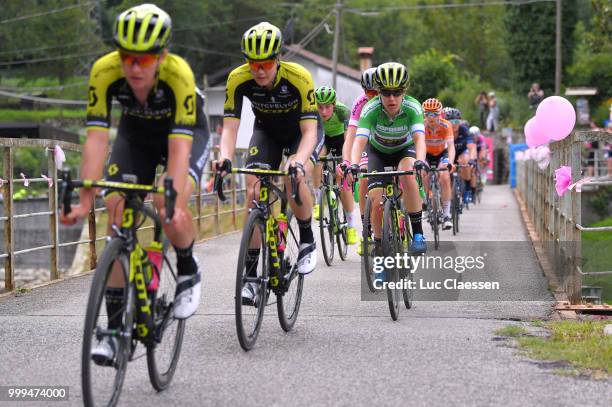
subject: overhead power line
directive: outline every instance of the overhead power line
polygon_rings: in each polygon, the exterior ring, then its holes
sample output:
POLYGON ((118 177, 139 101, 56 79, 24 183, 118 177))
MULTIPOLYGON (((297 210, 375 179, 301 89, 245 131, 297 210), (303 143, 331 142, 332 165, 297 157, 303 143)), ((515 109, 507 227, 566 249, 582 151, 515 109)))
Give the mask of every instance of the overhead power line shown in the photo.
POLYGON ((50 10, 43 12, 27 15, 1 20, 0 24, 12 23, 13 22, 25 20, 42 16, 58 13, 71 9, 86 6, 93 4, 93 2, 89 2, 87 3, 82 3, 61 8, 50 10))
POLYGON ((366 16, 369 15, 375 15, 380 12, 402 11, 436 9, 465 8, 487 6, 492 6, 509 5, 520 6, 535 3, 550 2, 554 2, 557 0, 501 0, 497 1, 493 0, 479 3, 448 3, 440 4, 418 5, 388 6, 384 6, 376 8, 348 8, 343 11, 366 16))
POLYGON ((105 51, 97 50, 99 51, 94 51, 82 53, 51 57, 26 60, 13 61, 7 62, 0 62, 0 66, 9 66, 25 64, 30 63, 36 63, 50 61, 60 60, 73 58, 94 55, 98 55, 104 52, 109 52, 105 51))
POLYGON ((179 44, 175 44, 171 46, 174 48, 180 48, 189 50, 199 52, 206 54, 224 55, 225 56, 240 57, 241 55, 240 53, 234 52, 227 52, 219 51, 208 49, 198 47, 188 46, 179 44))

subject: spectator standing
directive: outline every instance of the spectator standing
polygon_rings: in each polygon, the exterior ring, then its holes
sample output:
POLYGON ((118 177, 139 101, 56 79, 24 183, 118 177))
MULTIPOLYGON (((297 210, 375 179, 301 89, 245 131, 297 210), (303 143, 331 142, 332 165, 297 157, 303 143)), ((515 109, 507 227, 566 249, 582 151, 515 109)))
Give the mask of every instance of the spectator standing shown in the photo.
POLYGON ((494 133, 499 130, 499 105, 498 107, 496 96, 494 92, 489 92, 488 97, 488 113, 486 122, 486 126, 487 130, 494 133))
POLYGON ((544 91, 539 87, 541 86, 537 83, 533 83, 529 92, 527 96, 529 101, 529 105, 530 109, 536 109, 539 104, 544 98, 544 91))
POLYGON ((488 111, 488 99, 487 95, 485 91, 481 91, 475 100, 475 103, 478 107, 479 117, 480 125, 479 123, 480 128, 486 128, 486 119, 488 111))

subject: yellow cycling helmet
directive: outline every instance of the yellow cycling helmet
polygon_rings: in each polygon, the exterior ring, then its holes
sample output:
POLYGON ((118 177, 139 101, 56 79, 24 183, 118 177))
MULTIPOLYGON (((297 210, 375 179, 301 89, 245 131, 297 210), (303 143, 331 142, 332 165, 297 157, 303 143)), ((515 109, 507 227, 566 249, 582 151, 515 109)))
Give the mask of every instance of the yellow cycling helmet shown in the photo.
POLYGON ((266 60, 275 58, 280 52, 282 44, 282 34, 279 28, 267 22, 262 22, 246 30, 242 38, 241 48, 244 56, 250 60, 266 60))
POLYGON ((405 66, 399 63, 393 62, 389 62, 381 64, 377 67, 375 80, 379 89, 406 89, 408 86, 409 75, 405 66))
POLYGON ((113 39, 116 46, 120 49, 128 52, 141 53, 159 53, 166 47, 171 33, 171 18, 165 11, 152 4, 143 4, 131 8, 118 15, 115 22, 113 39))

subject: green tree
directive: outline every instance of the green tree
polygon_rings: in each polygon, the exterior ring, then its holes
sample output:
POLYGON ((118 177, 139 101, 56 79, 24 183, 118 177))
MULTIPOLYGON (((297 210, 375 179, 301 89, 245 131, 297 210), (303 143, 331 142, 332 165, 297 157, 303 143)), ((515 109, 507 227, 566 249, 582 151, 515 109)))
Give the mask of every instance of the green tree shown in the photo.
POLYGON ((458 78, 458 72, 456 67, 453 62, 457 58, 450 54, 446 54, 439 52, 434 49, 431 49, 421 54, 415 56, 408 65, 411 77, 410 81, 411 85, 408 93, 421 102, 426 99, 432 97, 437 97, 443 89, 451 86, 458 78))
MULTIPOLYGON (((554 90, 556 13, 556 3, 547 2, 543 3, 533 3, 520 6, 511 5, 507 6, 505 14, 506 35, 510 56, 514 64, 514 71, 515 77, 521 91, 527 92, 532 82, 539 82, 547 94, 552 94, 554 90)), ((567 0, 563 3, 562 16, 562 60, 565 66, 571 65, 573 41, 573 33, 577 18, 577 5, 576 0, 567 0)))

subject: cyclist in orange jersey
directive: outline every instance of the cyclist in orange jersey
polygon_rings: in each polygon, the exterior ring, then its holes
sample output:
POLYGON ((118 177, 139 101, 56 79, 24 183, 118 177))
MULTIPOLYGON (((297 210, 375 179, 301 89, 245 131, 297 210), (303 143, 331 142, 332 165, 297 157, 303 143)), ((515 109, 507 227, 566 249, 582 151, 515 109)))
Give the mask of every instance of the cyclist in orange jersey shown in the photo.
MULTIPOLYGON (((431 98, 426 100, 422 103, 425 119, 425 139, 427 152, 426 159, 430 167, 447 168, 452 169, 455 156, 454 135, 451 123, 441 117, 443 107, 441 102, 437 99, 431 98)), ((438 178, 440 183, 443 212, 444 213, 443 230, 449 230, 452 226, 450 209, 451 203, 451 191, 450 172, 440 172, 438 178)), ((424 184, 428 189, 428 175, 425 175, 425 180, 424 184)))

